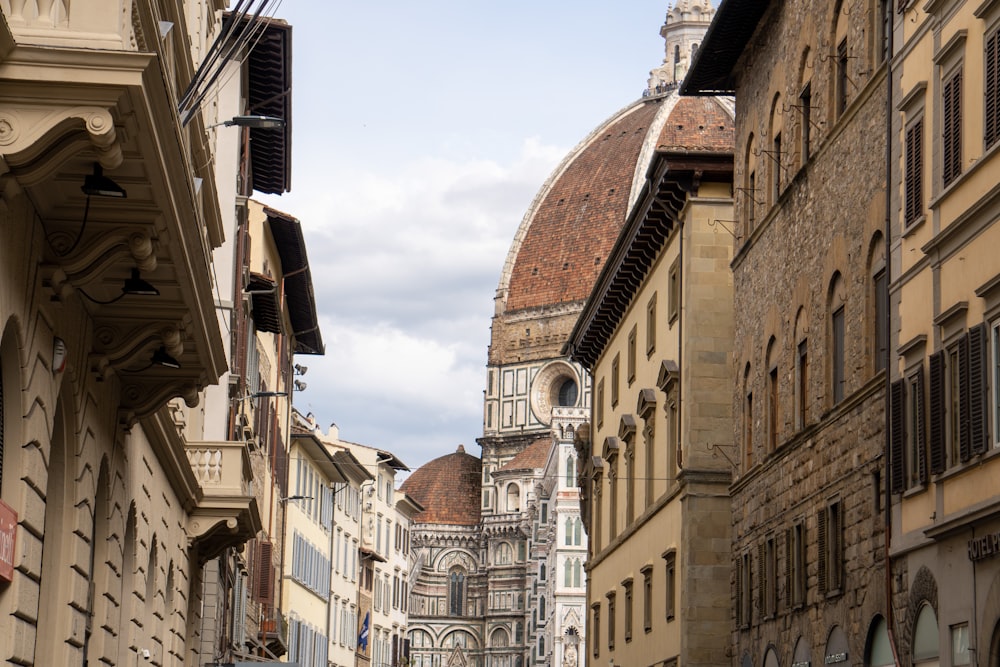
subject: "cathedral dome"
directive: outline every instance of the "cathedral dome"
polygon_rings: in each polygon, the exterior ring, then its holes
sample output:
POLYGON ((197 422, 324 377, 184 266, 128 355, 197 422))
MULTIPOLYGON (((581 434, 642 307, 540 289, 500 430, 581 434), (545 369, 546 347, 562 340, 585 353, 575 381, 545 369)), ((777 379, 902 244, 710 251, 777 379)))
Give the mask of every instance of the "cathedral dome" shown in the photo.
POLYGON ((426 509, 414 518, 416 523, 473 526, 478 525, 480 519, 481 469, 480 459, 464 452, 464 446, 459 445, 456 452, 442 456, 425 464, 412 473, 401 486, 401 491, 420 503, 426 509))
POLYGON ((498 290, 497 315, 582 301, 587 298, 624 223, 629 209, 644 181, 648 164, 663 122, 664 96, 649 96, 629 105, 601 125, 571 151, 542 187, 523 219, 507 256, 498 290))

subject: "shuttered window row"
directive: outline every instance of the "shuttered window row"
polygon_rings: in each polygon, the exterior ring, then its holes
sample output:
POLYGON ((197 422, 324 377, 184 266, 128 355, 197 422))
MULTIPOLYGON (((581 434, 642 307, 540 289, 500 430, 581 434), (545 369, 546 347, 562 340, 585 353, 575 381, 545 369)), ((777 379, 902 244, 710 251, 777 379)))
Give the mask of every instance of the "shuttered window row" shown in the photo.
POLYGON ((943 473, 951 462, 965 463, 989 448, 989 381, 988 328, 983 322, 968 330, 951 350, 940 350, 929 357, 927 413, 923 409, 924 404, 922 374, 892 383, 890 391, 890 484, 892 493, 901 493, 911 486, 927 481, 927 460, 931 474, 943 473), (949 456, 949 448, 958 455, 949 456))

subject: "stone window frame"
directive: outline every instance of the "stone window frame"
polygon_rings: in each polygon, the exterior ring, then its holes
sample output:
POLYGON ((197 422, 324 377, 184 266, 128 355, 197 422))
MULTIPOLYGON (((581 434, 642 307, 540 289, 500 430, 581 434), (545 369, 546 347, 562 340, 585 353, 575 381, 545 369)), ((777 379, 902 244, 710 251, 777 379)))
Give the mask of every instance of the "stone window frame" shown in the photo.
POLYGON ((664 586, 665 619, 668 623, 674 621, 676 617, 676 608, 677 586, 676 576, 677 566, 676 559, 677 553, 676 549, 668 549, 661 554, 661 557, 664 561, 664 571, 665 575, 664 586))
POLYGON ((830 280, 827 301, 827 359, 827 406, 831 408, 842 402, 848 394, 847 362, 848 358, 847 345, 848 340, 847 329, 848 322, 847 309, 849 302, 847 295, 847 279, 839 270, 834 272, 830 280))
POLYGON ((795 357, 794 398, 794 415, 796 432, 808 427, 809 419, 809 342, 808 312, 804 306, 800 306, 797 311, 794 325, 795 357))
POLYGON ((624 630, 623 635, 625 643, 631 643, 632 639, 632 631, 634 616, 634 592, 633 590, 634 582, 631 576, 621 582, 624 594, 624 630))
POLYGON ((620 397, 620 354, 616 353, 611 362, 611 376, 610 399, 611 407, 614 408, 618 405, 620 397))
POLYGON ((926 194, 927 150, 927 136, 928 128, 925 119, 926 95, 927 84, 925 80, 916 83, 897 105, 896 109, 902 115, 903 134, 902 141, 903 167, 902 182, 903 235, 907 236, 922 224, 926 218, 927 200, 926 194))
POLYGON ((599 657, 600 653, 600 626, 601 621, 600 616, 601 603, 599 600, 591 604, 592 619, 593 619, 590 630, 592 645, 592 654, 595 659, 599 657))
POLYGON ((782 161, 782 135, 784 128, 782 109, 781 92, 775 92, 772 100, 769 119, 770 150, 765 151, 767 159, 768 197, 767 195, 768 208, 776 206, 787 180, 782 177, 785 166, 782 161))
POLYGON ((767 445, 769 453, 773 453, 780 445, 780 380, 778 370, 778 359, 780 355, 776 337, 772 335, 769 339, 765 351, 765 366, 767 373, 765 380, 767 387, 766 392, 767 406, 766 421, 767 445))
POLYGON ((632 328, 629 331, 627 339, 626 379, 628 388, 634 383, 636 377, 637 357, 637 324, 633 324, 632 328))
POLYGON ((668 300, 667 317, 668 325, 672 327, 679 317, 681 297, 681 283, 679 256, 672 263, 668 271, 668 300))
POLYGON ((643 623, 644 633, 649 634, 652 630, 652 587, 653 565, 647 562, 639 571, 643 576, 643 623))
POLYGON ((656 350, 656 331, 657 292, 654 292, 648 301, 646 307, 646 355, 648 361, 656 350))
POLYGON ((839 597, 845 590, 844 535, 845 531, 843 510, 845 506, 838 495, 827 500, 817 513, 818 534, 817 538, 818 552, 818 563, 817 578, 821 594, 828 598, 839 597))
POLYGON ((1000 142, 1000 4, 994 0, 987 0, 975 10, 974 15, 984 22, 983 41, 983 143, 984 151, 988 151, 1000 142))
POLYGON ((605 594, 608 603, 607 624, 607 646, 609 651, 613 651, 615 647, 616 603, 616 597, 617 593, 614 589, 605 594))
POLYGON ((956 32, 934 55, 936 94, 934 98, 938 120, 934 124, 935 130, 932 134, 935 144, 934 154, 940 155, 940 169, 935 171, 938 175, 931 186, 935 188, 934 199, 958 181, 967 172, 963 164, 964 149, 962 127, 966 104, 964 97, 968 91, 964 83, 964 66, 967 31, 963 29, 956 32))
POLYGON ((742 435, 741 439, 742 445, 742 459, 744 472, 750 471, 755 463, 754 450, 754 433, 753 388, 751 384, 751 365, 747 361, 744 372, 742 387, 742 435))
POLYGON ((889 326, 885 318, 889 312, 888 273, 885 257, 885 248, 884 237, 878 229, 872 235, 870 240, 866 274, 868 303, 866 308, 868 324, 867 328, 868 352, 868 367, 872 376, 884 371, 888 364, 889 326))
POLYGON ((755 134, 751 132, 747 135, 746 146, 743 161, 743 187, 739 188, 743 203, 740 207, 742 222, 744 243, 748 242, 753 233, 756 226, 756 209, 757 203, 756 194, 757 178, 756 180, 757 158, 755 146, 755 134))

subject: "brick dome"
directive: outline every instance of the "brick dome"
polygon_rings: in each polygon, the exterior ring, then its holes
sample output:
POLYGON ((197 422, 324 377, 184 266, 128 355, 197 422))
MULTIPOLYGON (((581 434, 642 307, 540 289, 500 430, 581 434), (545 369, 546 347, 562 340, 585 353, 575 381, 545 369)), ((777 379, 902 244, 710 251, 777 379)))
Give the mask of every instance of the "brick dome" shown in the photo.
POLYGON ((630 105, 597 128, 567 156, 544 185, 524 217, 507 257, 498 291, 501 300, 497 314, 582 301, 587 298, 624 223, 631 203, 644 182, 646 171, 662 127, 665 107, 676 100, 675 93, 664 97, 648 97, 630 105))
POLYGON ((463 445, 459 445, 456 452, 437 458, 425 464, 412 473, 401 486, 400 490, 418 502, 426 509, 415 517, 415 523, 472 526, 478 525, 480 518, 481 480, 481 460, 465 452, 463 445))

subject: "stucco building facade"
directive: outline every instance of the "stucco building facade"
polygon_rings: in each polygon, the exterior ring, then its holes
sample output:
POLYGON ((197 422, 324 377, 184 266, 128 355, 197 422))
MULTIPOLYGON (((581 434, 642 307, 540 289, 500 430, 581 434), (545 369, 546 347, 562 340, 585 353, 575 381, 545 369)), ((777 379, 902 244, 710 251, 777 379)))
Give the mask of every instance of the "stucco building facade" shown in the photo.
POLYGON ((592 427, 578 443, 583 510, 589 537, 587 604, 589 616, 587 653, 590 664, 716 665, 726 661, 726 649, 717 639, 728 631, 730 510, 728 494, 731 473, 726 456, 731 426, 729 353, 733 336, 732 281, 728 268, 734 241, 724 225, 732 218, 732 163, 733 113, 731 100, 679 98, 674 92, 662 101, 667 114, 642 191, 569 341, 572 356, 591 372, 595 386, 592 427))

